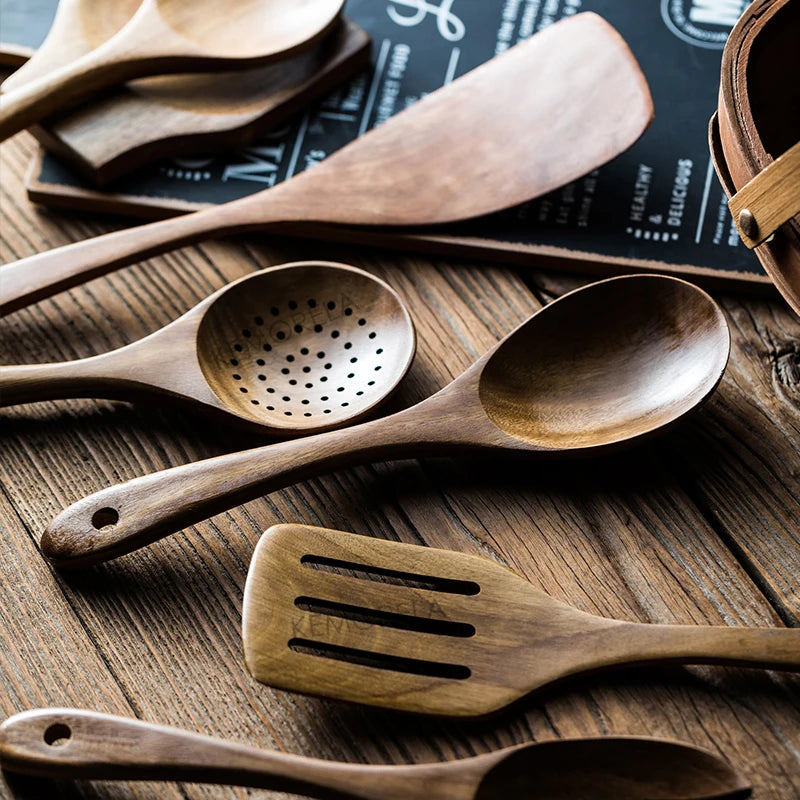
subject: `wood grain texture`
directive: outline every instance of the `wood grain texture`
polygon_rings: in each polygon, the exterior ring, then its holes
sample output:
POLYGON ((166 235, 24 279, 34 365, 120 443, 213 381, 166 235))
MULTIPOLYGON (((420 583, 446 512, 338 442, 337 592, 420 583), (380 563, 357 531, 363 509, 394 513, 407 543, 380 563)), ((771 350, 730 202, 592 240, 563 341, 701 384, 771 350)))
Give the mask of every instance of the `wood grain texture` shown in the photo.
POLYGON ((464 220, 517 205, 583 175, 626 149, 639 137, 652 119, 652 100, 642 72, 624 41, 602 18, 588 12, 563 20, 425 97, 331 155, 321 163, 269 189, 191 214, 108 235, 0 268, 0 313, 6 313, 56 292, 153 255, 210 238, 294 223, 376 226, 417 226, 464 220), (537 103, 511 103, 509 92, 536 76, 537 103), (463 190, 480 181, 481 192, 463 190), (573 97, 573 102, 564 108, 563 96, 573 97))
POLYGON ((177 779, 284 790, 328 800, 489 800, 507 792, 522 792, 526 800, 574 800, 578 793, 582 800, 715 800, 740 800, 751 795, 747 781, 714 753, 657 738, 613 737, 561 740, 507 748, 468 758, 439 763, 408 765, 359 765, 312 759, 244 746, 166 726, 158 726, 116 716, 71 709, 44 709, 15 715, 0 727, 0 761, 3 767, 24 773, 52 777, 167 780, 177 779))
POLYGON ((384 401, 404 376, 414 356, 415 342, 413 322, 398 296, 387 284, 364 271, 340 263, 307 261, 281 265, 243 277, 223 287, 176 320, 139 341, 90 358, 39 365, 0 366, 0 407, 45 400, 84 397, 173 401, 196 405, 220 422, 239 425, 264 434, 296 435, 331 429, 364 417, 384 401))
MULTIPOLYGON (((370 46, 368 35, 350 20, 342 20, 332 32, 314 48, 279 63, 238 72, 156 77, 133 81, 78 108, 45 121, 31 130, 46 148, 68 162, 93 184, 103 185, 157 159, 243 147, 349 77, 368 62, 370 46)), ((52 59, 60 64, 71 55, 62 45, 55 48, 52 57, 36 63, 37 71, 50 68, 52 59)), ((8 82, 21 85, 30 77, 28 69, 17 71, 8 82)), ((81 33, 71 41, 92 46, 81 33)))
POLYGON ((248 574, 243 603, 243 643, 248 670, 260 681, 280 688, 403 711, 451 716, 485 716, 517 701, 528 693, 573 676, 616 667, 682 663, 752 666, 800 671, 800 631, 719 626, 659 625, 621 622, 582 612, 537 590, 518 575, 492 561, 451 551, 385 541, 311 526, 277 525, 266 531, 257 545, 248 574))
POLYGON ((744 243, 751 248, 760 245, 782 225, 794 217, 800 215, 800 141, 777 158, 744 186, 731 198, 729 206, 744 243))
MULTIPOLYGON (((60 568, 82 567, 122 555, 231 507, 321 473, 357 463, 464 452, 491 456, 502 452, 586 456, 632 444, 667 428, 706 400, 721 378, 728 357, 729 335, 720 309, 706 294, 686 282, 662 276, 627 276, 594 283, 566 295, 526 320, 449 385, 417 405, 378 420, 285 443, 242 451, 146 475, 95 493, 64 510, 45 530, 40 543, 43 555, 60 568)), ((390 343, 380 324, 367 324, 364 302, 358 324, 390 343)), ((375 366, 373 352, 366 353, 374 378, 365 388, 382 380, 383 355, 375 366)), ((327 389, 336 398, 347 396, 347 380, 338 379, 339 387, 327 389)), ((293 279, 292 269, 274 274, 293 279)), ((395 371, 392 386, 405 370, 395 371)), ((231 293, 247 286, 241 281, 231 293)))
MULTIPOLYGON (((143 76, 209 71, 217 69, 243 69, 280 60, 312 46, 331 30, 343 6, 343 0, 303 0, 299 3, 282 0, 241 0, 224 15, 214 14, 214 3, 177 0, 143 0, 137 9, 130 0, 121 0, 116 14, 111 14, 113 35, 105 40, 100 29, 86 37, 99 43, 94 49, 0 96, 0 141, 101 90, 143 76), (124 25, 118 25, 132 10, 136 11, 124 25)), ((59 24, 53 26, 43 47, 45 53, 42 58, 54 63, 49 54, 63 47, 72 48, 75 32, 103 28, 102 15, 96 15, 96 7, 78 0, 66 0, 57 16, 59 24)), ((35 54, 29 63, 31 72, 35 71, 35 54)))
MULTIPOLYGON (((345 469, 260 498, 103 567, 62 577, 44 567, 35 542, 49 520, 69 503, 120 480, 261 443, 252 436, 208 425, 201 417, 176 410, 89 399, 40 404, 0 411, 0 525, 3 529, 5 579, 0 586, 2 625, 0 713, 7 714, 42 705, 78 706, 127 715, 291 753, 364 763, 409 763, 463 757, 522 742, 593 735, 654 735, 683 740, 721 753, 755 784, 755 800, 795 800, 800 788, 798 677, 718 667, 646 669, 573 680, 487 721, 473 722, 426 720, 268 689, 247 676, 241 654, 240 607, 248 564, 261 532, 276 522, 298 522, 483 555, 511 567, 543 591, 584 611, 622 620, 666 623, 797 627, 800 560, 798 354, 800 322, 781 304, 720 294, 733 336, 731 364, 710 403, 664 438, 625 454, 563 465, 447 458, 404 461, 345 469)), ((304 241, 244 239, 175 251, 30 307, 0 321, 0 345, 5 363, 43 362, 89 356, 129 343, 163 326, 232 279, 280 262, 324 257, 366 268, 388 281, 409 304, 419 332, 419 353, 390 410, 406 407, 446 385, 537 308, 576 285, 576 279, 462 261, 391 254, 304 241)), ((108 227, 89 217, 42 212, 25 203, 22 182, 35 142, 23 135, 2 147, 2 258, 8 261, 103 232, 108 227)), ((70 783, 18 779, 12 782, 15 800, 62 797, 70 800, 284 798, 280 794, 194 785, 70 783)))

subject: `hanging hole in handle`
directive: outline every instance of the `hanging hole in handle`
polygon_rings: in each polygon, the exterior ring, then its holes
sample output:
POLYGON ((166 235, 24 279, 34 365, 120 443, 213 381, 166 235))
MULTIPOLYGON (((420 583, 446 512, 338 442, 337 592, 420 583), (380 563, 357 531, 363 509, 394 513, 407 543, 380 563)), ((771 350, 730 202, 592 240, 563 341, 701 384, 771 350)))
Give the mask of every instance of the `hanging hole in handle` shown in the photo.
POLYGON ((44 740, 48 745, 56 747, 62 746, 68 742, 71 737, 72 732, 69 726, 63 723, 54 723, 48 727, 44 733, 44 740))
POLYGON ((116 509, 109 507, 104 507, 95 512, 92 517, 91 523, 96 530, 99 530, 105 527, 115 525, 119 520, 119 513, 116 509))

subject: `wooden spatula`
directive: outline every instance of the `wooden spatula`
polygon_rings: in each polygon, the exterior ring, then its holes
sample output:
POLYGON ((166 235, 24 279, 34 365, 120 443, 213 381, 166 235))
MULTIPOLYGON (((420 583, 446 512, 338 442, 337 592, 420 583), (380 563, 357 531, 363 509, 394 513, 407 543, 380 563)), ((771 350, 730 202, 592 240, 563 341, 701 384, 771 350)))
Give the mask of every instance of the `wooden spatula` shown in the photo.
POLYGON ((247 667, 257 680, 281 688, 405 711, 455 716, 475 716, 491 713, 533 691, 559 679, 621 665, 643 665, 660 662, 740 665, 782 669, 800 669, 800 630, 644 624, 612 620, 581 612, 544 594, 507 568, 479 557, 301 525, 275 525, 258 542, 248 575, 243 604, 243 641, 247 667))
POLYGON ((593 13, 583 13, 555 24, 426 97, 330 156, 319 164, 270 189, 196 213, 121 231, 33 256, 0 268, 0 315, 133 262, 210 237, 290 223, 317 224, 418 226, 463 220, 511 207, 574 180, 618 155, 639 137, 652 119, 652 102, 646 81, 627 45, 610 25, 593 13))

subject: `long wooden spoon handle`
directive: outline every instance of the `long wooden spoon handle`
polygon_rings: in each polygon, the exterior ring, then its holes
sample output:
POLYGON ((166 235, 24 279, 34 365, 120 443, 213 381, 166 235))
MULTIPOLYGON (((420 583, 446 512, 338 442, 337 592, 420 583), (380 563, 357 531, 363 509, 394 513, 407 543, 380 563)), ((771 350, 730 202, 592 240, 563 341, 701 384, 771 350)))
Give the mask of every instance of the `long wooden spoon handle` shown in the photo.
POLYGON ((100 47, 55 71, 33 80, 16 90, 0 95, 0 142, 50 115, 70 106, 80 99, 109 86, 125 82, 142 74, 142 62, 116 58, 113 49, 100 47))
POLYGON ((13 366, 0 366, 0 407, 39 401, 69 398, 90 397, 112 398, 117 396, 115 390, 119 390, 120 380, 104 375, 100 366, 108 361, 107 355, 70 362, 13 366))
POLYGON ((391 767, 352 765, 307 758, 258 749, 177 729, 109 715, 75 709, 43 709, 18 714, 8 719, 0 728, 0 765, 10 771, 49 777, 124 780, 165 780, 231 784, 340 800, 344 797, 386 799, 407 797, 402 792, 402 783, 420 783, 428 777, 424 767, 391 767), (387 780, 396 790, 385 791, 387 780))
POLYGON ((629 628, 630 632, 627 661, 646 663, 653 662, 699 663, 770 668, 785 670, 800 670, 800 629, 709 626, 658 625, 636 624, 629 628))
POLYGON ((117 557, 237 505, 325 471, 378 458, 403 457, 409 450, 418 451, 419 432, 411 420, 411 409, 385 418, 344 429, 200 461, 154 473, 102 490, 75 503, 60 514, 45 531, 40 544, 43 554, 58 567, 84 566, 117 557), (409 416, 409 425, 400 420, 409 416))
POLYGON ((0 316, 4 315, 63 290, 158 254, 225 233, 232 233, 248 230, 266 221, 262 219, 250 220, 248 197, 218 207, 115 232, 41 253, 0 267, 0 316))

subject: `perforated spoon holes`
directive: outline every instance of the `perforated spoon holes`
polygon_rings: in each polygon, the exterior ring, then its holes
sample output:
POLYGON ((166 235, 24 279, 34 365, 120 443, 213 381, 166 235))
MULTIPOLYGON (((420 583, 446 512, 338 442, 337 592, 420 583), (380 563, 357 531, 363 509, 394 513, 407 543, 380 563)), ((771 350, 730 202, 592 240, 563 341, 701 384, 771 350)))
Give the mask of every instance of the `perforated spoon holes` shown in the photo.
POLYGON ((362 413, 384 398, 386 385, 393 385, 406 370, 413 349, 414 335, 404 309, 384 285, 360 271, 331 269, 331 265, 312 265, 265 273, 262 280, 249 281, 227 292, 207 311, 198 333, 198 353, 201 367, 211 389, 226 404, 248 418, 279 427, 295 428, 329 426, 362 413))

